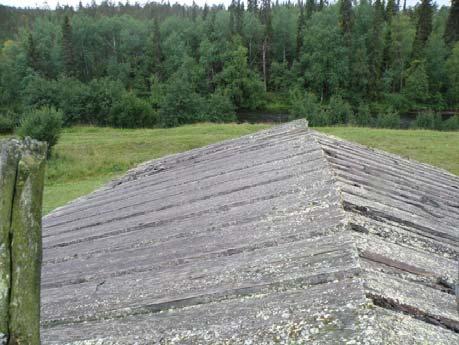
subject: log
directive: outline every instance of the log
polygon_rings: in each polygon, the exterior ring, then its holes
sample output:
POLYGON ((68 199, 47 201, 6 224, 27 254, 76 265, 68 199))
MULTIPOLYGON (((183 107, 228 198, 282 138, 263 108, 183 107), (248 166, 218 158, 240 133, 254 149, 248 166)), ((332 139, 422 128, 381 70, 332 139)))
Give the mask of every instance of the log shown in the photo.
POLYGON ((10 233, 11 221, 13 198, 19 157, 18 146, 18 141, 2 141, 0 144, 0 345, 6 344, 7 340, 8 329, 10 290, 11 270, 10 233))
POLYGON ((23 344, 40 345, 40 283, 42 248, 41 233, 42 200, 46 157, 46 145, 26 138, 20 145, 20 158, 18 164, 12 205, 10 234, 11 280, 10 286, 8 340, 9 345, 23 344))

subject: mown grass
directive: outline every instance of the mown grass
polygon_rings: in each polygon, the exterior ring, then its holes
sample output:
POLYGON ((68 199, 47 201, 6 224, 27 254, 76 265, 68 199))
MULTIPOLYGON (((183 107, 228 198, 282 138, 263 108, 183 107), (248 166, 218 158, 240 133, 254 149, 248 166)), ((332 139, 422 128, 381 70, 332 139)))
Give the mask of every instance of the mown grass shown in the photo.
MULTIPOLYGON (((122 174, 139 163, 173 153, 180 152, 223 140, 240 136, 270 127, 266 124, 198 124, 168 129, 137 129, 133 130, 89 127, 75 127, 64 130, 61 138, 48 165, 45 184, 44 209, 45 214, 58 207, 101 186, 113 178, 122 174)), ((398 154, 402 156, 441 167, 459 176, 459 132, 442 132, 422 130, 396 130, 343 127, 324 127, 316 130, 366 145, 398 154)))

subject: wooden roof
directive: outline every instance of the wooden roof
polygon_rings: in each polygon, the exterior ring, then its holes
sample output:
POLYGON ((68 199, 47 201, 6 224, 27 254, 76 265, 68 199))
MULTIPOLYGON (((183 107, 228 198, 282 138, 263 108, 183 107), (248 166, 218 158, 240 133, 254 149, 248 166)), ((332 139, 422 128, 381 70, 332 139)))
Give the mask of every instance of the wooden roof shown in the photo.
POLYGON ((458 279, 459 230, 459 178, 439 169, 324 135, 308 129, 306 121, 298 121, 251 135, 145 163, 113 183, 50 214, 43 220, 42 335, 44 344, 436 344, 459 343, 459 319, 454 289, 458 279))

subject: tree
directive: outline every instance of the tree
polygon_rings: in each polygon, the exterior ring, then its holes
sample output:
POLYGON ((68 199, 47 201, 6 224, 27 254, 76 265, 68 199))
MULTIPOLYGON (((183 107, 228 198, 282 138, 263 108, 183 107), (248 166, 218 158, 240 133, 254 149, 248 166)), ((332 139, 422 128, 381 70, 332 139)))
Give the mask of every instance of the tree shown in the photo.
POLYGON ((228 96, 234 105, 239 109, 251 109, 251 110, 259 108, 264 103, 264 96, 263 85, 260 81, 255 73, 249 69, 247 62, 247 50, 238 39, 233 44, 231 48, 227 53, 223 70, 217 77, 218 83, 218 87, 224 94, 228 96))
POLYGON ((27 42, 27 55, 26 53, 27 59, 27 63, 29 67, 38 72, 40 68, 40 59, 38 51, 36 47, 35 41, 33 35, 29 31, 27 42))
POLYGON ((248 0, 247 5, 247 9, 249 12, 256 13, 258 12, 258 0, 248 0))
POLYGON ((376 0, 374 4, 372 26, 369 35, 370 39, 369 40, 368 54, 369 66, 369 94, 372 99, 375 99, 379 93, 381 80, 384 44, 382 36, 384 19, 382 2, 380 0, 376 0))
POLYGON ((301 58, 301 68, 304 72, 303 76, 305 85, 319 97, 321 102, 327 99, 333 94, 343 91, 349 78, 349 58, 348 49, 344 43, 344 39, 341 29, 337 24, 340 16, 334 11, 325 10, 316 14, 312 17, 308 27, 308 35, 305 35, 301 58))
POLYGON ((202 19, 205 21, 207 18, 209 12, 209 8, 207 4, 208 3, 205 3, 202 14, 202 19))
POLYGON ((353 15, 352 6, 352 0, 340 0, 339 5, 340 3, 340 26, 345 36, 350 36, 352 28, 353 15))
POLYGON ((69 17, 65 15, 64 20, 62 27, 62 51, 63 57, 62 57, 64 69, 65 76, 73 76, 75 73, 75 62, 73 40, 72 33, 72 29, 69 17))
POLYGON ((269 79, 270 52, 270 47, 272 35, 272 19, 271 4, 271 0, 262 0, 262 6, 260 15, 262 24, 265 26, 265 33, 262 46, 262 68, 265 90, 267 90, 269 79))
POLYGON ((389 23, 394 16, 395 16, 398 11, 398 6, 395 1, 396 0, 388 0, 386 8, 386 18, 389 23))
POLYGON ((163 65, 164 57, 161 44, 161 34, 160 29, 159 22, 158 18, 155 18, 154 21, 153 33, 150 37, 149 43, 146 54, 147 58, 146 60, 148 77, 149 78, 153 73, 157 78, 162 79, 163 75, 163 65))
POLYGON ((459 40, 459 0, 451 0, 451 5, 446 25, 445 27, 444 38, 447 43, 452 46, 456 42, 459 40))
POLYGON ((407 98, 416 104, 421 104, 426 102, 429 97, 429 93, 428 76, 426 71, 424 61, 414 60, 409 68, 406 73, 407 74, 406 78, 405 87, 403 91, 407 98))
POLYGON ((304 8, 303 3, 299 0, 298 3, 299 11, 299 15, 297 25, 296 49, 296 58, 298 62, 300 58, 301 47, 302 48, 304 30, 305 26, 305 21, 304 8))
POLYGON ((456 42, 449 57, 446 62, 446 69, 449 83, 448 92, 450 104, 454 106, 459 106, 459 42, 456 42))
POLYGON ((316 5, 315 0, 306 0, 306 18, 308 18, 309 19, 312 15, 316 8, 316 5))
POLYGON ((432 25, 433 7, 430 0, 422 0, 421 4, 419 8, 419 16, 416 28, 416 33, 415 38, 413 44, 412 55, 413 59, 417 59, 423 56, 423 50, 428 39, 432 31, 432 25))

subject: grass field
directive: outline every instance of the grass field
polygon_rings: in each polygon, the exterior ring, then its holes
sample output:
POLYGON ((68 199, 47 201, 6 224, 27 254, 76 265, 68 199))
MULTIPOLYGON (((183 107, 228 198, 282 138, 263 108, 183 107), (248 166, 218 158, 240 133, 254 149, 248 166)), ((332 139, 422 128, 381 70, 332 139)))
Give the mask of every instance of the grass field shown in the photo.
MULTIPOLYGON (((108 128, 76 127, 64 130, 60 142, 56 147, 54 156, 49 162, 45 184, 44 207, 45 214, 75 198, 86 194, 99 187, 111 179, 122 174, 127 170, 144 161, 206 145, 215 142, 251 133, 270 126, 262 124, 253 125, 247 124, 198 124, 169 129, 148 129, 126 130, 108 128)), ((395 130, 341 127, 325 127, 317 130, 346 139, 398 154, 413 159, 441 167, 459 176, 459 132, 443 132, 420 130, 395 130)))

